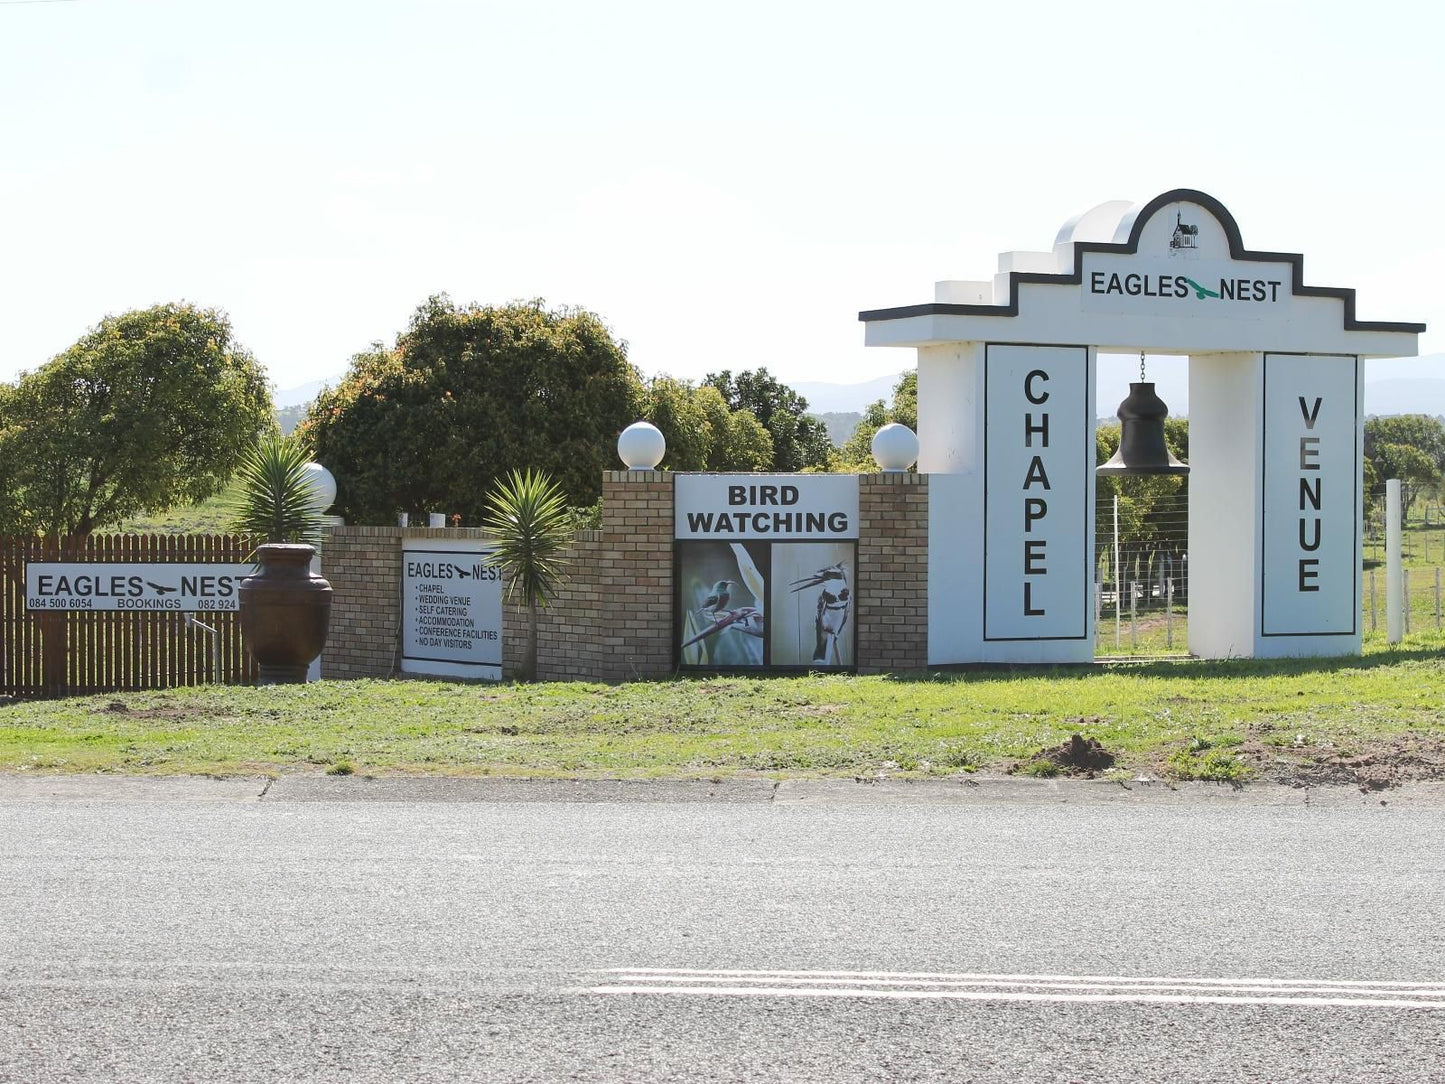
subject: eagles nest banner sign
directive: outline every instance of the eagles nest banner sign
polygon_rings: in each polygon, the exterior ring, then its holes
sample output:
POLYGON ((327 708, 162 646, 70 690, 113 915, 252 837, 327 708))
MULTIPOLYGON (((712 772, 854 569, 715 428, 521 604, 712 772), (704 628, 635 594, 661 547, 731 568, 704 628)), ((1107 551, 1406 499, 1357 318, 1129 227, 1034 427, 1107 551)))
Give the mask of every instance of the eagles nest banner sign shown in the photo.
MULTIPOLYGON (((1067 663, 1093 660, 1095 632, 1095 383, 1099 353, 1155 355, 1154 363, 1188 365, 1188 641, 1191 654, 1207 658, 1336 655, 1361 651, 1362 372, 1368 358, 1415 356, 1424 324, 1360 319, 1352 289, 1307 283, 1302 255, 1246 246, 1238 223, 1218 199, 1194 189, 1174 189, 1145 202, 1106 202, 1064 223, 1047 250, 1002 252, 991 279, 937 282, 932 302, 860 312, 868 345, 917 349, 919 471, 929 473, 928 663, 986 662, 1067 663)), ((1141 373, 1140 402, 1154 397, 1141 373)))
POLYGON ((234 612, 239 609, 238 590, 241 580, 256 572, 250 564, 179 563, 140 564, 136 563, 35 562, 26 565, 26 603, 29 610, 108 611, 234 612))
POLYGON ((677 653, 680 667, 713 669, 762 668, 850 669, 857 665, 853 586, 857 557, 859 499, 856 475, 729 475, 679 474, 675 480, 675 561, 677 653))
POLYGON ((492 550, 479 540, 404 538, 402 552, 402 672, 412 674, 502 680, 502 600, 504 580, 500 569, 487 561, 492 550))

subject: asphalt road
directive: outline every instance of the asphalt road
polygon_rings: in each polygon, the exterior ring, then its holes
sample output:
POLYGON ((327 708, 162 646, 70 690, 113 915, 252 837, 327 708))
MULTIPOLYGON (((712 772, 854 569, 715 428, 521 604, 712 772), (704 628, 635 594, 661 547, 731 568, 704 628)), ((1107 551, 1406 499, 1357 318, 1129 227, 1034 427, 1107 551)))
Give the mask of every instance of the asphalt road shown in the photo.
POLYGON ((983 785, 410 783, 360 780, 149 781, 0 778, 0 1081, 896 1081, 1445 1081, 1445 787, 1430 784, 1367 796, 1352 791, 987 781, 983 785))

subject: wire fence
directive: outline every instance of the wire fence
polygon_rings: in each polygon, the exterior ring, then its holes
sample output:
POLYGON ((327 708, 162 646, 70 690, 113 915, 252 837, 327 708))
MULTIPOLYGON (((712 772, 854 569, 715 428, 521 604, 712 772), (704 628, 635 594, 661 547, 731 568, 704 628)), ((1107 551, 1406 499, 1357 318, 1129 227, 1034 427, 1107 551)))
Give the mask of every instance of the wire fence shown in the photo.
MULTIPOLYGON (((1097 503, 1094 599, 1096 631, 1095 652, 1098 657, 1180 655, 1188 653, 1189 572, 1187 488, 1176 493, 1139 497, 1100 493, 1097 503)), ((1445 504, 1430 494, 1414 499, 1402 523, 1402 581, 1404 633, 1445 629, 1445 504)), ((1362 613, 1366 633, 1386 631, 1385 536, 1384 485, 1368 490, 1364 503, 1362 613)))
POLYGON ((1094 610, 1096 631, 1095 652, 1098 656, 1181 655, 1188 653, 1187 617, 1189 596, 1187 491, 1159 495, 1132 497, 1101 493, 1096 504, 1094 610))
MULTIPOLYGON (((1439 499, 1432 495, 1422 495, 1411 501, 1402 519, 1401 552, 1402 566, 1403 632, 1442 629, 1442 583, 1445 577, 1445 510, 1439 499)), ((1384 487, 1379 485, 1366 493, 1363 538, 1363 568, 1362 603, 1364 627, 1367 632, 1383 632, 1386 628, 1385 519, 1384 487)))

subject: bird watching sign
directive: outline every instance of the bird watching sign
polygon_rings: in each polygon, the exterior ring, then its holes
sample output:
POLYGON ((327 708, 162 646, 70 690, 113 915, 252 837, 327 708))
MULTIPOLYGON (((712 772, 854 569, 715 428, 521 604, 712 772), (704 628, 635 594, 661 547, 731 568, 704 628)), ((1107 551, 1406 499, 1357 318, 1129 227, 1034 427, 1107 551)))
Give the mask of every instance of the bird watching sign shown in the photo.
POLYGON ((255 571, 251 564, 184 563, 143 564, 137 563, 36 562, 26 565, 26 605, 31 611, 109 611, 232 612, 239 609, 238 592, 240 582, 255 571))
POLYGON ((728 541, 752 539, 801 540, 837 540, 858 538, 858 483, 856 475, 769 475, 679 474, 675 483, 675 538, 680 539, 713 539, 728 541))
POLYGON ((855 577, 859 511, 857 475, 735 475, 679 474, 675 479, 676 617, 678 664, 686 668, 773 668, 848 669, 856 666, 855 577))

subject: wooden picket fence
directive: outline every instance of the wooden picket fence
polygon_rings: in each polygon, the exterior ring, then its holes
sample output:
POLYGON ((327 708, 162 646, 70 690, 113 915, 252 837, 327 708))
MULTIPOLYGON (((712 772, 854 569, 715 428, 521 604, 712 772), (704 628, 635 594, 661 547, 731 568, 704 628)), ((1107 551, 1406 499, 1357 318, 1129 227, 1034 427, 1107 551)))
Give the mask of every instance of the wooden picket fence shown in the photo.
POLYGON ((25 594, 26 566, 29 561, 84 561, 148 564, 193 562, 243 563, 253 552, 254 541, 239 535, 157 535, 117 534, 70 538, 0 537, 0 696, 49 697, 115 691, 146 690, 215 682, 254 683, 256 667, 243 647, 237 614, 211 611, 195 616, 219 632, 219 673, 212 633, 188 625, 184 614, 173 611, 27 611, 25 594))

